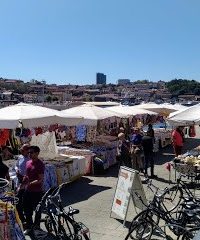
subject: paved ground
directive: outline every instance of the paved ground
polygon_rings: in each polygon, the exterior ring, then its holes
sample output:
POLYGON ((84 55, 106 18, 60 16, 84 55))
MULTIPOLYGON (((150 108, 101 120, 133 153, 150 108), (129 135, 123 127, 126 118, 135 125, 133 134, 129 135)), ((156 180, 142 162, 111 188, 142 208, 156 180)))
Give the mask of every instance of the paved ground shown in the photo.
MULTIPOLYGON (((76 216, 76 220, 83 222, 87 226, 89 227, 91 234, 91 240, 123 240, 127 232, 127 228, 131 220, 136 214, 133 206, 131 203, 128 213, 126 227, 123 227, 122 221, 118 218, 110 218, 110 213, 113 197, 115 190, 117 179, 118 171, 116 166, 111 168, 107 171, 105 175, 101 176, 86 176, 69 185, 65 191, 63 195, 63 200, 65 201, 66 205, 70 205, 80 210, 80 213, 76 216)), ((154 180, 154 184, 158 186, 163 188, 168 186, 169 173, 165 167, 166 162, 170 161, 174 157, 173 153, 171 146, 161 149, 160 153, 156 157, 156 161, 155 174, 157 174, 159 178, 156 180, 154 180)), ((186 139, 184 151, 188 150, 200 145, 200 140, 194 139, 186 139)), ((146 189, 146 187, 144 184, 145 191, 148 198, 150 199, 152 195, 150 191, 146 189)), ((172 178, 174 178, 174 173, 172 170, 172 178)))

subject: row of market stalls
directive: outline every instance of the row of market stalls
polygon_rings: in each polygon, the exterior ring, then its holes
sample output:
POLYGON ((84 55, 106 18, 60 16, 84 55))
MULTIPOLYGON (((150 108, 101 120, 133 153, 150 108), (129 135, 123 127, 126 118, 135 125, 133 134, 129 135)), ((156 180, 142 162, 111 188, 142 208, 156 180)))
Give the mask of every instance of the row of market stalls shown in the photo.
MULTIPOLYGON (((199 104, 192 106, 185 109, 178 109, 180 110, 173 113, 171 113, 167 119, 168 123, 174 127, 174 128, 178 126, 183 126, 187 137, 193 137, 200 138, 200 126, 199 128, 200 120, 200 104, 199 104)), ((172 160, 172 164, 175 170, 175 174, 177 172, 185 174, 193 180, 195 180, 195 178, 200 171, 200 146, 195 147, 197 148, 192 149, 188 149, 188 151, 172 160)))
MULTIPOLYGON (((116 163, 117 141, 117 135, 119 127, 124 127, 128 133, 130 127, 141 127, 151 123, 163 122, 168 114, 176 109, 171 109, 167 112, 166 108, 158 106, 147 110, 147 106, 141 107, 116 106, 107 108, 101 108, 88 104, 62 111, 61 112, 39 106, 22 103, 0 109, 0 147, 8 145, 14 150, 18 150, 22 144, 29 143, 40 147, 40 158, 44 160, 45 164, 44 190, 48 190, 50 187, 54 187, 64 182, 72 181, 83 175, 93 173, 93 168, 94 158, 97 156, 104 161, 104 167, 107 168, 116 163), (60 146, 57 145, 58 135, 60 136, 60 146)), ((12 216, 9 215, 8 224, 6 225, 13 226, 13 236, 20 233, 20 239, 25 239, 22 233, 21 226, 18 222, 13 208, 12 216)), ((162 138, 166 140, 168 131, 164 129, 163 132, 155 130, 157 139, 162 138)), ((13 160, 10 167, 12 180, 16 180, 15 172, 11 170, 16 162, 13 160)), ((0 209, 1 216, 6 213, 0 209)), ((17 239, 13 237, 10 239, 17 239)))
MULTIPOLYGON (((39 146, 41 150, 40 157, 46 162, 45 183, 45 190, 62 182, 71 181, 83 175, 93 173, 93 161, 96 156, 102 159, 105 169, 116 163, 117 143, 117 136, 119 127, 124 127, 128 133, 132 127, 141 127, 150 123, 165 122, 166 115, 175 111, 174 106, 158 105, 142 106, 122 106, 122 105, 104 108, 101 108, 88 103, 83 105, 62 111, 53 110, 48 108, 22 103, 0 109, 0 132, 1 146, 8 144, 13 148, 19 148, 21 144, 30 142, 30 144, 39 146)), ((160 141, 163 148, 170 139, 171 130, 157 128, 155 131, 157 146, 154 151, 158 151, 160 141)))

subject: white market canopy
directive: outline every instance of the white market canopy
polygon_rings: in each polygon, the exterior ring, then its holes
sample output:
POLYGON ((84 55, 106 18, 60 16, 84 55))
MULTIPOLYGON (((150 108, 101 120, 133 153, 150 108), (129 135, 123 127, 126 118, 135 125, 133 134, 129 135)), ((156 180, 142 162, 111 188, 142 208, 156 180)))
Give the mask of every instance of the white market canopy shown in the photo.
POLYGON ((85 102, 83 103, 88 104, 101 107, 106 107, 117 106, 121 104, 117 102, 108 101, 106 102, 85 102))
POLYGON ((173 114, 169 117, 167 119, 168 123, 173 126, 177 126, 184 125, 184 126, 196 124, 199 125, 200 123, 200 104, 198 104, 191 107, 187 107, 185 110, 179 111, 178 112, 173 114))
POLYGON ((95 105, 85 104, 80 106, 79 106, 68 109, 61 111, 62 115, 65 116, 66 114, 71 116, 73 117, 80 116, 84 118, 83 122, 81 124, 92 126, 96 126, 98 120, 104 120, 102 119, 112 118, 116 116, 116 113, 107 110, 107 109, 94 106, 95 105))
POLYGON ((162 104, 150 103, 144 103, 146 104, 142 104, 135 106, 138 108, 144 109, 159 113, 160 114, 165 115, 169 115, 171 113, 175 112, 179 110, 185 110, 187 107, 184 106, 179 104, 170 104, 166 103, 162 104))
POLYGON ((152 111, 147 110, 135 107, 136 106, 130 106, 118 105, 120 106, 109 107, 105 109, 109 109, 107 110, 112 111, 118 114, 118 115, 123 114, 127 117, 132 116, 139 115, 143 115, 147 114, 152 115, 156 115, 158 114, 152 111))
POLYGON ((67 125, 69 126, 73 126, 81 122, 82 120, 81 116, 75 118, 67 115, 63 116, 62 115, 59 111, 47 108, 40 106, 23 103, 18 103, 20 104, 13 105, 6 107, 0 109, 0 128, 13 129, 19 127, 19 123, 21 122, 24 128, 29 128, 47 125, 55 124, 57 123, 67 125))

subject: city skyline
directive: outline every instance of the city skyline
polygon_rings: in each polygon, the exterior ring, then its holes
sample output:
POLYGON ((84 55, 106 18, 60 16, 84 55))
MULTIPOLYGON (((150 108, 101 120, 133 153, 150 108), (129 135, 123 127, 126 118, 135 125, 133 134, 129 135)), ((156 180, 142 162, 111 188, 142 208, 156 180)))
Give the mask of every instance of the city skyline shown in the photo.
POLYGON ((118 79, 142 80, 146 79, 150 81, 169 81, 173 79, 193 79, 198 81, 200 77, 199 67, 200 59, 199 41, 200 37, 199 30, 200 18, 199 13, 200 1, 194 0, 192 3, 186 0, 169 0, 165 2, 158 0, 153 1, 139 0, 116 1, 112 0, 93 1, 91 0, 79 1, 61 0, 57 2, 50 0, 39 1, 35 0, 15 2, 8 0, 0 3, 1 10, 0 23, 1 30, 0 59, 0 77, 12 79, 20 79, 26 82, 32 79, 44 80, 49 84, 71 84, 79 85, 96 84, 96 72, 103 72, 107 77, 107 83, 116 84, 118 79))

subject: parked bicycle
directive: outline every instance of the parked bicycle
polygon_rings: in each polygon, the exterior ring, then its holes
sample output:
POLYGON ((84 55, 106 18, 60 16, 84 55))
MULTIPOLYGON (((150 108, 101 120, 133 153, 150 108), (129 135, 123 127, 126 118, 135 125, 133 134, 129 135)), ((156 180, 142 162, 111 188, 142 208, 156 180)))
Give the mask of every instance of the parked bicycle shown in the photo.
POLYGON ((40 223, 43 222, 45 226, 48 233, 55 237, 59 240, 83 240, 81 239, 90 240, 90 234, 89 230, 83 223, 75 221, 74 215, 79 213, 79 209, 74 209, 70 206, 67 211, 64 209, 60 195, 61 190, 67 185, 63 184, 58 187, 54 189, 50 189, 43 197, 36 209, 34 224, 32 231, 34 234, 34 230, 40 228, 40 223), (46 216, 42 219, 42 212, 46 216))
MULTIPOLYGON (((162 193, 158 192, 159 189, 150 182, 148 185, 151 188, 153 185, 156 190, 154 194, 153 200, 146 206, 142 199, 137 193, 138 192, 133 192, 134 196, 138 198, 146 207, 146 209, 139 213, 133 220, 130 226, 128 235, 126 236, 125 240, 132 239, 150 239, 155 229, 160 235, 165 237, 165 239, 171 239, 171 237, 167 235, 166 230, 166 226, 170 227, 169 228, 178 239, 185 234, 190 230, 193 233, 200 229, 200 224, 196 227, 196 222, 192 220, 197 213, 193 211, 194 209, 190 208, 191 204, 187 205, 187 201, 183 204, 181 209, 179 209, 179 213, 178 218, 173 218, 173 212, 168 210, 165 204, 163 204, 163 200, 166 196, 170 189, 166 188, 167 189, 162 190, 162 193), (163 230, 163 228, 158 225, 161 219, 166 223, 166 225, 163 230)), ((200 208, 199 211, 200 213, 200 208)), ((190 239, 192 238, 187 238, 190 239)))
MULTIPOLYGON (((199 204, 200 206, 200 199, 197 197, 195 195, 188 186, 188 183, 182 180, 183 177, 187 177, 186 176, 182 174, 181 173, 177 179, 177 183, 169 189, 169 190, 165 195, 165 200, 167 200, 168 204, 166 204, 166 209, 167 207, 168 211, 172 211, 176 209, 179 205, 182 200, 193 201, 197 204, 199 204)), ((193 184, 195 184, 194 182, 193 184)))

